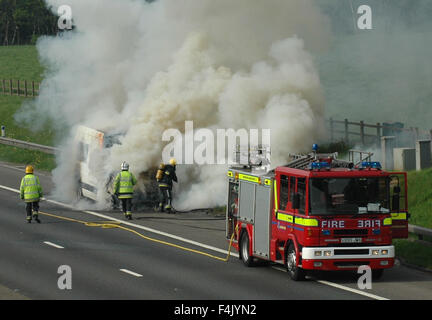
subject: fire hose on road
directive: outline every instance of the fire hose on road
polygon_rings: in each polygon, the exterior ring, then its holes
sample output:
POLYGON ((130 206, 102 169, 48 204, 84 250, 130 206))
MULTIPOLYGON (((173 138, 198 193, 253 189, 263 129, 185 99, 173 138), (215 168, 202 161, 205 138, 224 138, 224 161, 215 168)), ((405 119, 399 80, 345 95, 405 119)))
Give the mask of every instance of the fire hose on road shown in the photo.
POLYGON ((92 222, 84 221, 72 218, 66 217, 44 212, 39 212, 40 214, 54 218, 73 222, 82 224, 89 227, 98 227, 106 229, 115 228, 121 229, 132 233, 146 240, 180 249, 186 251, 206 256, 210 258, 225 262, 228 261, 231 254, 232 242, 233 242, 235 233, 231 236, 229 244, 227 257, 223 258, 198 250, 189 248, 169 242, 149 237, 142 234, 130 228, 121 225, 121 222, 113 221, 108 221, 92 222))

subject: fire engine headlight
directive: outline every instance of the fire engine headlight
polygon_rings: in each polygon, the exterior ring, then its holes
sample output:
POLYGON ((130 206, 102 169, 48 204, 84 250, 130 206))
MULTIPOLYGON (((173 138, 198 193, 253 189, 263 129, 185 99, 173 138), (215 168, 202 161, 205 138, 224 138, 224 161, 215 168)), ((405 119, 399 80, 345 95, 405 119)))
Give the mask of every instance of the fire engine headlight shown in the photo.
POLYGON ((322 256, 322 251, 314 251, 314 256, 322 256))
POLYGON ((324 251, 324 256, 331 256, 332 254, 332 252, 330 251, 324 251))
POLYGON ((379 255, 379 250, 372 250, 372 255, 379 255))
POLYGON ((381 254, 384 255, 388 255, 388 250, 381 250, 381 254))

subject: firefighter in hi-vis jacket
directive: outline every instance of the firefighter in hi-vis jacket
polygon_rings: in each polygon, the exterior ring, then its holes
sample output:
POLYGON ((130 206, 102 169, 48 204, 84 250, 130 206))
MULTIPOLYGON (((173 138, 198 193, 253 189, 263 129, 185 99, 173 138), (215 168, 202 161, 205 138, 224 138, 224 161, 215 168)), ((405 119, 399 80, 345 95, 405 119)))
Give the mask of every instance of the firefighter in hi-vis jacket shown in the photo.
POLYGON ((38 216, 39 210, 39 200, 43 197, 43 193, 41 185, 38 177, 34 175, 34 169, 32 165, 27 165, 25 169, 26 175, 22 178, 20 188, 20 198, 26 202, 26 219, 28 223, 31 223, 33 217, 37 223, 41 223, 38 216))
POLYGON ((129 164, 124 161, 121 165, 121 171, 116 177, 114 181, 114 192, 118 197, 122 203, 122 207, 125 218, 132 221, 132 215, 131 211, 134 185, 138 182, 135 177, 129 170, 129 164))

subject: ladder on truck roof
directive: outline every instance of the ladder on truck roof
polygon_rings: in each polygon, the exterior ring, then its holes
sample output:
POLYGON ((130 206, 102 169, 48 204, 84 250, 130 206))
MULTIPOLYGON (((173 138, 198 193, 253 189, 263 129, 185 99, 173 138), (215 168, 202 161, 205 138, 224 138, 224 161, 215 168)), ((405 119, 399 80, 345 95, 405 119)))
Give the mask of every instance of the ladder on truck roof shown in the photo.
POLYGON ((294 159, 288 163, 284 167, 304 170, 309 168, 311 163, 318 162, 322 160, 331 159, 330 168, 353 168, 354 166, 353 162, 344 160, 337 159, 338 154, 337 152, 328 154, 319 154, 314 152, 306 155, 303 154, 289 155, 294 159))

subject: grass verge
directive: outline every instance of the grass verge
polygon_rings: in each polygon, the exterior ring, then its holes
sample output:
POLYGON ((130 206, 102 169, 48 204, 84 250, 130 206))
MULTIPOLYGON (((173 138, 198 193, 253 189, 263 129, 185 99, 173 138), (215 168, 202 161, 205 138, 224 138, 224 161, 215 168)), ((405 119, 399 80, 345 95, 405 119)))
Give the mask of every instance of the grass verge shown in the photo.
POLYGON ((432 269, 432 242, 422 241, 418 241, 416 235, 410 235, 409 239, 395 239, 393 242, 396 252, 396 256, 401 258, 407 263, 425 268, 432 269))
MULTIPOLYGON (((24 128, 22 124, 16 122, 14 118, 15 113, 19 110, 26 98, 14 96, 0 96, 0 125, 4 125, 6 128, 6 137, 12 138, 44 145, 53 145, 54 132, 49 125, 42 130, 35 132, 29 128, 24 128)), ((55 157, 42 152, 23 149, 4 145, 0 145, 0 160, 10 162, 22 164, 32 164, 37 168, 43 170, 50 171, 55 168, 55 157)))
POLYGON ((4 145, 0 145, 0 160, 13 163, 22 164, 26 165, 29 164, 33 165, 37 170, 52 171, 56 167, 56 163, 55 156, 38 151, 30 150, 23 149, 4 145))
POLYGON ((27 46, 0 46, 0 80, 3 79, 7 80, 10 79, 34 81, 41 82, 43 77, 44 69, 40 63, 36 46, 29 45, 27 46))
POLYGON ((432 168, 430 168, 425 170, 408 172, 408 198, 409 202, 408 207, 411 217, 409 221, 410 224, 418 225, 423 227, 432 229, 432 168))

